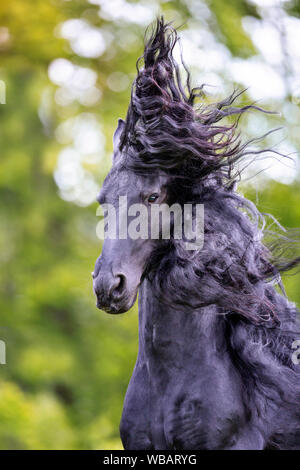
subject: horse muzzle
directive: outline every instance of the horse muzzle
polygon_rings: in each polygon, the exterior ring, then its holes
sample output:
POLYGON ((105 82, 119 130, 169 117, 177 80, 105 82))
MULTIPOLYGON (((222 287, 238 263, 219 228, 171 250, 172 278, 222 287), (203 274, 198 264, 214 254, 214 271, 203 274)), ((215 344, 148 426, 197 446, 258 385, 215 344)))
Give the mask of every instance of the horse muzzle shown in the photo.
POLYGON ((93 275, 93 287, 97 300, 96 305, 99 309, 111 314, 117 314, 126 312, 131 308, 136 298, 137 290, 130 292, 126 276, 122 273, 113 274, 112 272, 104 272, 100 271, 97 276, 93 275))

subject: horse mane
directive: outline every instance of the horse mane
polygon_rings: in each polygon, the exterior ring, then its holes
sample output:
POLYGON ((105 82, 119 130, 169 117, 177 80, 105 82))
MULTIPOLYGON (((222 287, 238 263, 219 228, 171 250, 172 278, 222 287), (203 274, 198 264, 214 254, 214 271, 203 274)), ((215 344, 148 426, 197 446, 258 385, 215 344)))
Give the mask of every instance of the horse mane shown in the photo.
MULTIPOLYGON (((234 191, 234 183, 238 173, 236 163, 244 157, 270 150, 252 151, 248 148, 253 141, 242 143, 238 129, 239 117, 251 109, 267 112, 253 105, 239 107, 231 106, 240 94, 236 90, 227 99, 210 105, 196 104, 196 99, 201 96, 202 88, 191 88, 189 71, 185 67, 187 78, 184 86, 178 66, 173 56, 173 51, 178 40, 177 31, 160 17, 145 45, 144 54, 137 62, 137 76, 132 88, 131 99, 119 145, 124 157, 125 165, 134 171, 148 174, 155 169, 170 176, 169 194, 174 190, 177 202, 205 203, 205 244, 199 255, 191 259, 190 253, 181 248, 180 241, 172 240, 166 249, 162 247, 163 259, 162 279, 157 275, 157 291, 170 301, 175 299, 178 305, 194 305, 190 299, 197 298, 191 291, 199 292, 199 283, 207 283, 205 295, 206 301, 212 304, 214 298, 222 298, 222 309, 233 310, 254 323, 280 322, 276 308, 265 293, 265 281, 280 283, 280 273, 300 263, 300 258, 285 260, 284 255, 292 243, 287 233, 283 236, 275 234, 271 239, 271 250, 262 244, 262 238, 268 231, 263 229, 265 222, 264 217, 253 204, 234 191), (236 116, 235 122, 230 125, 220 125, 218 121, 229 116, 236 116), (187 291, 181 288, 179 296, 177 287, 182 277, 183 286, 188 285, 187 291), (278 247, 284 238, 286 249, 279 252, 278 247)), ((160 251, 154 255, 148 270, 160 260, 160 251)))
POLYGON ((204 178, 209 175, 219 175, 223 181, 231 182, 234 178, 232 172, 235 163, 243 157, 255 153, 248 148, 256 139, 243 144, 237 129, 240 116, 247 111, 254 109, 273 114, 254 105, 239 107, 231 106, 243 92, 236 90, 227 98, 219 102, 208 105, 196 103, 197 99, 203 96, 203 87, 191 88, 189 72, 182 61, 187 77, 183 85, 179 67, 173 56, 174 47, 179 40, 176 30, 161 17, 145 45, 144 54, 137 60, 137 76, 133 84, 131 96, 124 129, 120 139, 120 150, 126 149, 126 165, 138 171, 147 171, 154 168, 173 174, 178 174, 194 181, 204 178), (218 124, 222 118, 236 116, 235 122, 230 125, 222 125, 218 124))

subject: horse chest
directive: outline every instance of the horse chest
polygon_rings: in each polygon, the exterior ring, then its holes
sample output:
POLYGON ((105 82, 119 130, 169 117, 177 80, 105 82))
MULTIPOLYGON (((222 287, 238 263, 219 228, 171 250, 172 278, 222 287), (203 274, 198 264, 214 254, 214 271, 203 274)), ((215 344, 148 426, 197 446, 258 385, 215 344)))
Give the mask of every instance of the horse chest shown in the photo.
POLYGON ((202 333, 192 320, 186 322, 174 314, 170 318, 166 316, 156 317, 154 322, 144 322, 143 355, 146 361, 149 381, 149 431, 154 448, 184 449, 193 448, 221 448, 230 447, 235 436, 245 420, 243 407, 238 378, 225 349, 218 350, 208 334, 202 333))
POLYGON ((224 339, 222 320, 211 311, 185 313, 164 309, 152 301, 153 297, 141 295, 139 300, 140 314, 140 329, 139 354, 136 367, 129 386, 126 398, 122 421, 123 436, 128 448, 181 449, 218 449, 231 447, 245 423, 245 412, 241 393, 242 387, 241 380, 231 362, 224 339))
POLYGON ((245 421, 244 410, 241 397, 238 389, 231 380, 232 376, 226 370, 227 364, 222 371, 212 357, 210 364, 195 358, 192 362, 189 355, 185 361, 179 354, 177 358, 173 358, 169 361, 150 361, 148 367, 150 377, 151 415, 152 428, 151 433, 154 444, 159 445, 163 435, 167 448, 178 449, 200 448, 204 449, 230 447, 235 436, 245 421))

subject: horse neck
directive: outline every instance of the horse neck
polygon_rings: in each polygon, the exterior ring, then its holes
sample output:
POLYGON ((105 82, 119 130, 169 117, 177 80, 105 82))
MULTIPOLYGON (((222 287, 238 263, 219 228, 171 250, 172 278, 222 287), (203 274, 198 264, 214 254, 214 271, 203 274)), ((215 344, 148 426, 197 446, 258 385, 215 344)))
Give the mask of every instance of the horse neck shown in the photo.
POLYGON ((224 354, 226 350, 225 329, 225 318, 217 313, 217 308, 213 306, 203 308, 192 311, 170 306, 167 306, 156 298, 149 281, 144 280, 140 289, 139 300, 139 355, 143 357, 152 356, 157 353, 162 360, 180 361, 193 355, 199 360, 203 362, 209 362, 214 354, 224 354))

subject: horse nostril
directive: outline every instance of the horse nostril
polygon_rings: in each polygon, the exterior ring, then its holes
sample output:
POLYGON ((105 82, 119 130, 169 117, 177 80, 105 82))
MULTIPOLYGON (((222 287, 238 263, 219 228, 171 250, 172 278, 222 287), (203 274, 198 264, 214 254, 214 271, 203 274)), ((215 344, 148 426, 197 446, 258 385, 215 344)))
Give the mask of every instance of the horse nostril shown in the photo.
POLYGON ((119 274, 115 277, 117 277, 119 282, 118 283, 115 287, 113 291, 114 293, 118 294, 122 294, 125 288, 126 280, 125 276, 123 274, 119 274))

